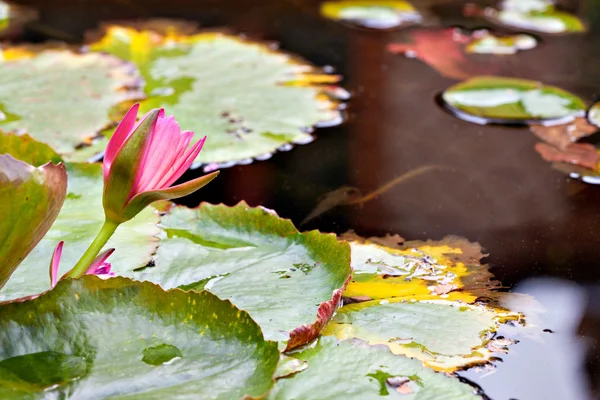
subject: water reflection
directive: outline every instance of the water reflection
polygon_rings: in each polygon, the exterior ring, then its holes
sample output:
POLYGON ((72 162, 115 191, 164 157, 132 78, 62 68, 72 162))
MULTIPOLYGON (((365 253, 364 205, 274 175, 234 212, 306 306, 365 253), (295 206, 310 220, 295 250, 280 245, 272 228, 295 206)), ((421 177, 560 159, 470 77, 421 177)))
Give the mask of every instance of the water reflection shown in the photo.
POLYGON ((531 295, 536 301, 525 301, 517 296, 508 307, 524 311, 528 327, 524 329, 504 325, 498 334, 520 341, 511 347, 509 353, 499 355, 503 360, 495 369, 479 368, 460 373, 464 377, 474 381, 481 386, 486 394, 494 400, 516 399, 521 400, 552 399, 587 400, 592 399, 592 381, 597 385, 598 350, 595 344, 600 338, 598 323, 599 314, 596 308, 589 308, 591 298, 598 298, 600 287, 583 287, 567 280, 547 278, 534 278, 523 281, 514 288, 514 292, 531 295), (594 375, 586 374, 586 359, 587 355, 592 355, 591 359, 596 361, 592 365, 594 375))

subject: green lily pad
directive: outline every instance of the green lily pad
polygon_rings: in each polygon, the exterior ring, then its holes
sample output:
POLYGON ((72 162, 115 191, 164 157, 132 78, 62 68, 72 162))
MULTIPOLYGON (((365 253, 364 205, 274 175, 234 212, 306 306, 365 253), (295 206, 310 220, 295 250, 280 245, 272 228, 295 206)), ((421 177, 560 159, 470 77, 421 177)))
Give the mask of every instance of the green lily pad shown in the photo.
POLYGON ((142 81, 133 66, 113 56, 99 53, 79 54, 66 50, 51 49, 43 50, 27 47, 3 48, 3 59, 0 64, 0 129, 7 131, 27 132, 35 139, 47 144, 68 160, 77 148, 99 134, 101 130, 114 123, 108 114, 113 107, 126 100, 143 98, 143 94, 137 89, 142 81))
POLYGON ((329 96, 339 92, 339 88, 322 85, 336 83, 340 77, 324 72, 291 55, 275 51, 263 44, 255 43, 236 36, 213 32, 185 35, 178 34, 176 22, 172 28, 149 23, 138 29, 133 27, 113 25, 106 28, 103 37, 89 46, 92 51, 104 51, 135 63, 146 82, 145 89, 148 99, 141 103, 141 112, 162 106, 166 113, 175 115, 182 128, 196 133, 196 140, 208 135, 207 144, 196 160, 194 167, 209 163, 207 170, 250 162, 254 159, 265 159, 279 149, 289 149, 292 144, 303 144, 314 140, 309 131, 316 125, 332 125, 342 122, 337 100, 329 96))
MULTIPOLYGON (((72 268, 95 237, 103 223, 104 214, 102 204, 103 183, 100 164, 71 164, 67 166, 68 178, 68 193, 60 214, 44 238, 24 261, 8 283, 0 292, 0 301, 38 294, 43 291, 49 289, 48 266, 55 247, 60 240, 64 240, 65 244, 61 259, 59 276, 72 268)), ((130 221, 121 225, 105 247, 117 249, 110 259, 114 272, 119 273, 145 266, 156 249, 159 230, 156 225, 159 219, 158 215, 152 208, 147 208, 130 221)))
POLYGON ((587 118, 588 116, 588 121, 592 124, 597 127, 600 127, 600 102, 596 102, 598 103, 593 104, 588 111, 587 118))
POLYGON ((468 53, 483 54, 488 54, 507 55, 516 54, 518 51, 529 50, 537 47, 538 42, 536 38, 530 35, 524 34, 502 36, 498 36, 488 31, 475 31, 473 34, 473 39, 465 48, 468 53))
POLYGON ((10 303, 0 307, 0 398, 5 399, 47 399, 51 398, 92 399, 112 398, 143 399, 183 398, 206 399, 239 399, 245 396, 262 396, 271 389, 279 355, 276 343, 265 341, 258 326, 247 313, 207 292, 196 293, 177 290, 165 292, 157 286, 118 278, 103 280, 94 276, 86 276, 81 279, 60 281, 55 289, 31 301, 10 303))
POLYGON ((338 342, 335 338, 321 337, 315 346, 293 355, 309 364, 307 369, 290 377, 278 380, 268 399, 273 400, 296 399, 312 399, 327 400, 331 399, 364 400, 384 398, 410 400, 442 399, 446 400, 481 399, 472 386, 461 382, 457 378, 433 371, 423 366, 419 361, 401 356, 395 356, 384 346, 370 346, 359 340, 349 340, 338 342))
POLYGON ((375 0, 343 0, 339 1, 330 1, 322 3, 320 10, 322 16, 334 20, 338 20, 350 22, 363 27, 375 29, 388 29, 411 23, 416 23, 421 21, 422 17, 412 5, 408 1, 386 0, 379 1, 375 0))
POLYGON ((230 299, 237 307, 247 310, 262 328, 267 339, 288 342, 288 348, 295 347, 314 339, 336 309, 341 298, 341 291, 350 275, 350 250, 347 244, 338 241, 335 235, 316 232, 300 233, 289 220, 282 219, 272 212, 263 208, 252 208, 243 202, 234 207, 205 204, 194 210, 179 205, 161 219, 163 232, 155 258, 155 265, 126 275, 138 280, 146 280, 159 284, 166 289, 179 287, 188 290, 208 290, 223 298, 230 299))
POLYGON ((496 310, 482 306, 470 306, 464 303, 440 300, 425 302, 409 301, 396 299, 370 301, 342 306, 322 334, 333 335, 340 339, 357 338, 364 340, 371 344, 382 344, 388 346, 393 353, 405 355, 421 360, 426 365, 438 370, 451 371, 464 367, 489 361, 491 354, 485 347, 489 339, 485 335, 496 330, 501 318, 496 310))
POLYGON ((65 199, 67 183, 67 175, 63 164, 56 165, 49 163, 37 168, 15 158, 9 154, 0 154, 0 220, 0 289, 4 286, 19 265, 44 236, 57 217, 65 199))
POLYGON ((503 0, 499 9, 487 8, 483 15, 494 22, 510 27, 538 32, 548 34, 557 34, 581 32, 585 31, 585 26, 579 18, 570 13, 557 10, 552 1, 538 0, 503 0))
POLYGON ((442 98, 448 108, 460 118, 479 124, 494 123, 524 124, 545 121, 552 121, 557 123, 561 121, 568 121, 585 114, 586 104, 582 99, 573 94, 554 86, 545 85, 540 82, 520 79, 491 76, 483 76, 470 79, 450 87, 443 92, 442 98))
POLYGON ((63 161, 61 157, 49 146, 43 143, 36 141, 28 135, 19 135, 12 133, 4 133, 0 131, 0 154, 10 154, 17 159, 18 159, 34 166, 39 166, 51 162, 55 164, 63 161))

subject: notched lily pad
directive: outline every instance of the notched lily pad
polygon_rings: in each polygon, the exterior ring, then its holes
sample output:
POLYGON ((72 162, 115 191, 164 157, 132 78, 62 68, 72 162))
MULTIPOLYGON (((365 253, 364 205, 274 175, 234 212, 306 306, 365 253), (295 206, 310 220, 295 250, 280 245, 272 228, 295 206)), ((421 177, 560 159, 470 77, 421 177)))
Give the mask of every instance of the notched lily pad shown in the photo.
POLYGON ((479 245, 458 237, 448 237, 441 241, 402 241, 397 236, 382 240, 366 239, 347 234, 342 238, 349 241, 352 251, 353 278, 344 293, 344 304, 323 331, 322 335, 333 335, 340 339, 357 338, 365 340, 371 344, 383 344, 389 347, 393 352, 422 360, 426 365, 438 370, 451 371, 467 366, 489 362, 492 353, 486 346, 493 332, 497 330, 500 324, 510 320, 522 323, 522 316, 494 305, 501 303, 502 295, 494 291, 500 285, 480 261, 483 256, 479 245))
POLYGON ((553 1, 547 0, 501 0, 497 8, 487 7, 482 9, 475 5, 471 4, 467 5, 465 14, 470 15, 481 16, 495 23, 508 27, 527 30, 547 34, 563 34, 583 32, 586 28, 583 22, 576 16, 570 13, 558 10, 553 1))
POLYGON ((103 129, 113 124, 109 114, 111 109, 123 101, 142 98, 143 94, 139 90, 141 79, 134 66, 110 55, 96 53, 78 54, 66 49, 53 49, 45 47, 23 46, 21 47, 7 47, 2 50, 3 59, 0 63, 0 128, 6 131, 26 132, 38 141, 45 143, 68 160, 78 148, 87 144, 103 129))
POLYGON ((393 399, 442 399, 447 400, 482 399, 477 392, 470 386, 449 375, 435 372, 424 366, 417 360, 394 355, 385 346, 371 346, 360 340, 351 340, 339 341, 331 337, 321 337, 315 346, 294 354, 298 359, 308 363, 307 369, 290 377, 278 380, 268 399, 273 400, 296 399, 340 399, 357 400, 386 398, 393 399))
POLYGON ((569 122, 580 116, 584 115, 587 107, 584 101, 576 95, 554 86, 549 86, 537 81, 493 76, 483 76, 470 79, 446 89, 441 96, 445 106, 459 118, 478 124, 498 123, 509 124, 526 124, 544 121, 554 123, 569 122))
POLYGON ((180 23, 164 21, 154 24, 150 22, 140 25, 107 25, 98 33, 90 35, 90 50, 107 52, 136 64, 146 82, 145 91, 149 98, 141 104, 141 111, 163 106, 168 114, 176 115, 181 126, 196 133, 199 138, 208 135, 209 145, 198 155, 194 167, 204 164, 206 170, 248 163, 255 159, 266 159, 279 149, 290 149, 292 144, 303 144, 313 140, 311 133, 314 126, 327 126, 342 123, 338 97, 341 89, 334 85, 341 77, 326 73, 302 60, 261 43, 257 43, 221 32, 181 33, 177 31, 180 23))
POLYGON ((287 343, 288 350, 313 340, 333 314, 339 304, 342 291, 350 274, 350 249, 346 243, 339 242, 335 236, 315 231, 300 233, 289 220, 280 219, 274 212, 261 208, 252 208, 243 202, 233 207, 205 204, 193 210, 179 205, 162 217, 161 224, 163 231, 155 258, 155 266, 126 274, 136 280, 148 280, 168 289, 177 287, 187 290, 208 290, 223 298, 229 299, 239 308, 247 310, 262 328, 266 338, 287 343))
POLYGON ((323 17, 350 23, 363 27, 375 29, 389 29, 420 22, 423 18, 419 13, 408 1, 364 0, 340 0, 336 1, 328 1, 321 4, 320 12, 323 17))
POLYGON ((260 329, 247 313, 207 292, 196 293, 177 290, 165 292, 156 285, 115 278, 104 281, 92 275, 80 279, 60 281, 55 289, 31 301, 10 303, 0 307, 0 397, 4 399, 87 398, 139 397, 146 399, 182 398, 213 399, 237 399, 247 396, 262 396, 271 389, 279 355, 276 343, 265 341, 260 329))
POLYGON ((48 163, 36 168, 22 161, 15 159, 11 154, 0 154, 0 289, 4 286, 15 270, 44 236, 57 217, 65 199, 67 184, 67 175, 63 164, 56 165, 48 163))
MULTIPOLYGON (((68 192, 63 206, 56 220, 46 235, 24 261, 8 283, 0 292, 0 301, 11 300, 40 293, 49 289, 48 266, 55 247, 60 240, 64 240, 65 244, 62 255, 60 276, 74 266, 101 228, 104 217, 102 202, 103 183, 100 164, 69 164, 67 168, 68 174, 68 192)), ((157 225, 160 216, 151 208, 147 208, 130 221, 121 224, 105 248, 116 248, 115 252, 111 257, 112 268, 117 274, 147 265, 156 249, 159 230, 157 225)))

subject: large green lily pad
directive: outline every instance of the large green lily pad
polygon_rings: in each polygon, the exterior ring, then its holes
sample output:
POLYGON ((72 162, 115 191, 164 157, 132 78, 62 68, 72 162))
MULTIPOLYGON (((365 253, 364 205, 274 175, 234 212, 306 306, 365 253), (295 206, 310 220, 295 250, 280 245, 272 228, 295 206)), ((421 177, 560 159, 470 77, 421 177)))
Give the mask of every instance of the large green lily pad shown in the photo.
POLYGON ((492 76, 483 76, 470 79, 450 87, 443 92, 442 98, 449 109, 462 119, 481 124, 490 123, 527 123, 551 120, 555 122, 571 120, 586 113, 586 104, 581 98, 557 87, 546 85, 536 81, 492 76))
MULTIPOLYGON (((90 244, 102 226, 104 215, 102 204, 103 184, 100 165, 92 164, 71 164, 67 166, 68 176, 68 193, 63 207, 58 217, 44 238, 24 261, 8 283, 0 292, 0 300, 7 300, 37 294, 49 288, 48 267, 55 245, 61 240, 65 241, 60 267, 60 274, 64 273, 72 268, 90 244)), ((160 216, 151 208, 147 208, 130 221, 121 225, 105 247, 117 249, 110 259, 114 271, 118 273, 145 266, 151 259, 152 253, 156 250, 158 229, 156 225, 160 216)))
POLYGON ((9 48, 3 49, 3 59, 0 64, 0 130, 26 132, 36 139, 49 145, 68 160, 78 146, 88 142, 102 130, 113 123, 109 115, 111 108, 126 100, 143 98, 143 94, 137 89, 141 83, 140 77, 132 65, 110 55, 96 53, 78 54, 68 50, 52 49, 40 50, 36 48, 21 47, 9 48))
POLYGON ((334 235, 320 233, 316 231, 300 233, 289 220, 282 219, 272 212, 263 208, 252 208, 243 202, 234 207, 205 204, 196 209, 178 206, 160 220, 163 232, 155 258, 155 266, 126 274, 135 279, 152 281, 167 289, 178 287, 186 289, 198 290, 207 289, 222 298, 230 299, 237 307, 247 310, 262 328, 266 338, 279 341, 288 341, 288 348, 295 347, 314 339, 338 306, 342 290, 350 274, 350 250, 347 244, 338 241, 334 235))
POLYGON ((453 377, 441 373, 437 373, 423 366, 419 361, 401 356, 395 356, 384 346, 370 346, 359 340, 349 340, 338 342, 335 338, 321 337, 315 346, 293 355, 308 363, 308 368, 290 377, 278 380, 269 397, 270 400, 304 399, 309 400, 313 399, 326 400, 332 399, 365 400, 386 398, 408 400, 443 399, 447 400, 480 399, 473 388, 453 377))
POLYGON ((154 399, 177 398, 212 399, 240 399, 246 395, 257 396, 265 394, 271 387, 279 356, 276 343, 265 341, 258 326, 247 313, 207 292, 197 293, 178 290, 167 292, 149 283, 134 282, 124 278, 103 280, 94 276, 86 276, 81 279, 60 281, 55 289, 31 301, 10 303, 0 307, 0 398, 5 399, 48 399, 52 398, 91 399, 154 399))
POLYGON ((218 32, 183 35, 179 34, 176 23, 163 22, 163 25, 148 23, 138 29, 128 26, 111 25, 106 28, 103 37, 89 46, 92 51, 104 51, 135 63, 146 81, 145 91, 149 98, 141 104, 141 112, 162 106, 166 113, 175 115, 182 128, 196 132, 196 140, 206 135, 209 141, 193 165, 218 163, 222 167, 240 163, 247 163, 254 159, 265 159, 282 146, 287 149, 294 143, 306 143, 313 140, 310 132, 313 126, 335 124, 341 122, 336 100, 326 94, 339 92, 339 88, 324 86, 338 81, 339 77, 328 74, 290 55, 272 50, 268 46, 218 32))
POLYGON ((49 163, 37 168, 15 158, 9 154, 0 154, 0 289, 4 286, 15 270, 41 239, 55 220, 65 199, 67 183, 65 168, 63 164, 56 165, 49 163))

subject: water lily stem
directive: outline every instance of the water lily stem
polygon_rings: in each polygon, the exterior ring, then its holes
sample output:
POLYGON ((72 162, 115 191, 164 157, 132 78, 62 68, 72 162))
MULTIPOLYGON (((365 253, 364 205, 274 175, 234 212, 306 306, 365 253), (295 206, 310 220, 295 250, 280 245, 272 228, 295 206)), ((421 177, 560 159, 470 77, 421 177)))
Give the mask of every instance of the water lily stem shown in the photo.
POLYGON ((94 240, 72 270, 67 273, 66 277, 77 278, 82 276, 93 261, 114 233, 119 224, 110 220, 106 220, 101 229, 94 240))

